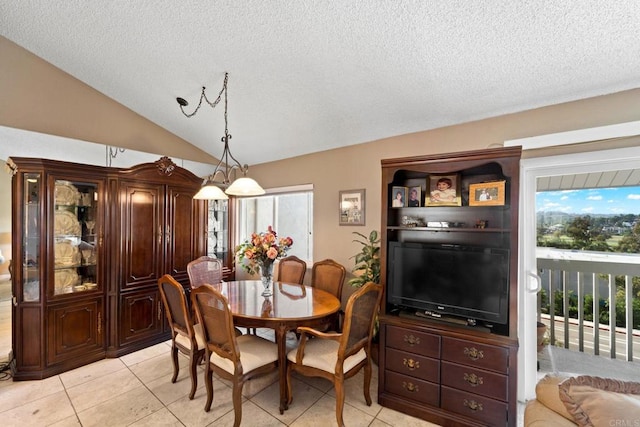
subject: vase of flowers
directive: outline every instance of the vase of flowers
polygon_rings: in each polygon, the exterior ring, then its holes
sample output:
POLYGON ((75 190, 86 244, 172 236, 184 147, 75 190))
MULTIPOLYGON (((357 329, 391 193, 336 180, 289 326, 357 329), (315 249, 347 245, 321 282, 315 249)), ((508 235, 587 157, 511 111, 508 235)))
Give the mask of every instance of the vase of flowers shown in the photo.
POLYGON ((259 266, 261 276, 261 280, 264 288, 262 295, 266 297, 267 296, 272 296, 271 283, 272 285, 273 265, 274 261, 270 260, 266 261, 257 261, 259 266))
POLYGON ((278 238, 276 233, 270 225, 266 232, 256 233, 252 233, 251 238, 238 246, 236 249, 236 255, 241 263, 241 267, 250 274, 255 274, 259 271, 261 275, 261 279, 264 287, 263 296, 268 296, 272 295, 272 281, 273 265, 276 259, 284 257, 289 249, 293 245, 293 240, 289 237, 284 237, 278 238))

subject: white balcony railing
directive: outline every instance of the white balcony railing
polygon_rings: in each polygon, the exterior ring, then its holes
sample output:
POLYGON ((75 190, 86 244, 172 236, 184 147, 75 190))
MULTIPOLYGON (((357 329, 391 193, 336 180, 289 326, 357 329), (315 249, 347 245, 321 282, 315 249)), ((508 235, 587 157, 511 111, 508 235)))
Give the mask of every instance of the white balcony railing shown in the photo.
POLYGON ((536 253, 538 272, 542 280, 542 289, 546 290, 549 306, 549 314, 541 315, 541 294, 538 295, 538 307, 539 319, 549 327, 550 343, 569 349, 614 358, 623 358, 629 361, 640 361, 640 331, 633 328, 633 304, 639 297, 633 294, 632 279, 640 276, 640 255, 566 250, 551 248, 538 248, 536 253), (624 327, 616 327, 616 309, 618 297, 615 277, 624 277, 624 327), (588 295, 593 295, 592 320, 586 320, 584 315, 585 299, 588 295), (608 324, 599 322, 602 311, 608 311, 608 324), (575 307, 570 306, 570 300, 574 295, 577 300, 575 307), (555 297, 556 291, 560 291, 562 297, 559 303, 555 297), (562 315, 555 315, 559 304, 562 315), (609 301, 603 305, 600 300, 609 301))

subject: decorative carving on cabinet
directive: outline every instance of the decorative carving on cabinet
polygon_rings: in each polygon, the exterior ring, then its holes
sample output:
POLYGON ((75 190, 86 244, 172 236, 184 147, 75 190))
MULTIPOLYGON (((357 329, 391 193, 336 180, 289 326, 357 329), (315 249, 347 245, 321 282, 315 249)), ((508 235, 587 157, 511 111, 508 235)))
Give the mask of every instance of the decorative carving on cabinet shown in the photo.
POLYGON ((177 166, 172 160, 165 156, 164 156, 157 161, 155 163, 158 169, 158 173, 161 175, 171 176, 177 166))

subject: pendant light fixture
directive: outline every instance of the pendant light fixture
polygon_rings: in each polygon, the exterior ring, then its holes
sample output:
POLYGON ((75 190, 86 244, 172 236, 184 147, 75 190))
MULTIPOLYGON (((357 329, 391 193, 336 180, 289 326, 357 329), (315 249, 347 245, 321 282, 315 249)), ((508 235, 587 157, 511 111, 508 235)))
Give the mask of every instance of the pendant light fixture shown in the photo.
POLYGON ((224 199, 228 199, 228 195, 241 196, 253 196, 265 194, 265 190, 254 180, 246 176, 248 169, 248 165, 242 166, 238 161, 231 153, 229 147, 229 141, 232 137, 228 131, 228 98, 227 94, 228 74, 226 72, 222 89, 214 102, 210 102, 206 96, 205 87, 203 87, 199 102, 195 109, 192 113, 186 113, 184 107, 189 104, 185 99, 180 97, 176 98, 182 112, 187 118, 193 117, 201 107, 203 100, 213 108, 219 103, 224 93, 224 121, 225 125, 224 136, 220 139, 224 144, 223 152, 217 165, 213 173, 208 176, 205 180, 202 187, 194 197, 194 199, 219 200, 224 199), (241 171, 243 176, 235 179, 237 171, 241 171))

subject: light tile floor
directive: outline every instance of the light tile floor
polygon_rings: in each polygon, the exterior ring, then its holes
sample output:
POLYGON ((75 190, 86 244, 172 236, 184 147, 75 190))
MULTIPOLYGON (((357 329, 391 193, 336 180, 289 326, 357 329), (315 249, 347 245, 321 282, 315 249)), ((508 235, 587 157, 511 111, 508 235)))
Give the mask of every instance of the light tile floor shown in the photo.
MULTIPOLYGON (((202 426, 232 426, 234 421, 230 383, 214 377, 214 400, 210 413, 203 410, 206 397, 203 376, 203 366, 199 366, 198 387, 194 400, 189 400, 190 380, 187 369, 188 359, 181 355, 180 362, 181 369, 176 383, 171 383, 172 368, 169 341, 114 359, 107 359, 39 381, 12 381, 9 377, 0 382, 0 425, 5 426, 202 426)), ((275 371, 272 375, 252 380, 244 385, 242 426, 323 426, 335 425, 335 394, 331 383, 323 379, 295 376, 293 386, 294 400, 286 412, 279 414, 279 390, 275 371)), ((377 405, 377 369, 374 365, 371 393, 373 403, 369 408, 364 401, 362 372, 346 381, 346 399, 344 411, 344 421, 347 426, 369 426, 373 427, 396 426, 409 427, 435 425, 377 405)))

